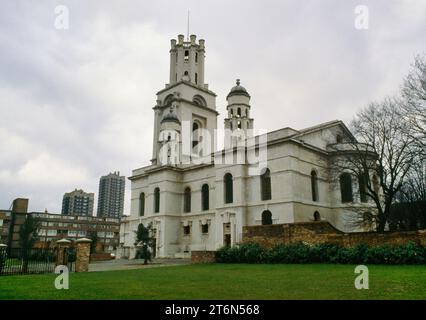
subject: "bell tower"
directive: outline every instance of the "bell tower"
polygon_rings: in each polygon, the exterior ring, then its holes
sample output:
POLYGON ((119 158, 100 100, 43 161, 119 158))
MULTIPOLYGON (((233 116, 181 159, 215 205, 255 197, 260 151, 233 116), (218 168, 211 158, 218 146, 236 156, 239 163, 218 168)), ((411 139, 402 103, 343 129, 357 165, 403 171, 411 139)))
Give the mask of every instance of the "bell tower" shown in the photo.
POLYGON ((227 107, 228 117, 224 119, 224 124, 225 128, 231 131, 234 136, 239 136, 238 132, 244 133, 240 136, 249 137, 251 129, 253 129, 253 118, 250 118, 250 95, 244 87, 240 85, 240 79, 236 79, 236 85, 232 88, 227 96, 227 100, 228 104, 227 107))
POLYGON ((171 40, 170 58, 170 72, 169 85, 172 85, 182 80, 190 82, 200 87, 204 87, 204 70, 205 48, 205 42, 202 38, 196 44, 196 35, 190 35, 190 41, 184 41, 184 35, 178 35, 178 42, 175 38, 171 40))
POLYGON ((157 102, 154 108, 154 127, 152 165, 167 165, 159 158, 159 152, 164 150, 164 143, 178 142, 180 150, 174 152, 181 155, 181 159, 192 159, 194 149, 198 146, 197 150, 202 150, 196 154, 201 154, 209 148, 205 145, 210 145, 211 153, 214 149, 214 133, 217 126, 216 94, 208 89, 208 85, 204 81, 205 42, 202 38, 197 41, 196 35, 190 35, 189 40, 185 42, 184 35, 180 34, 177 39, 171 39, 170 58, 170 66, 169 83, 165 85, 165 88, 157 92, 157 102), (170 134, 173 130, 178 135, 170 134))

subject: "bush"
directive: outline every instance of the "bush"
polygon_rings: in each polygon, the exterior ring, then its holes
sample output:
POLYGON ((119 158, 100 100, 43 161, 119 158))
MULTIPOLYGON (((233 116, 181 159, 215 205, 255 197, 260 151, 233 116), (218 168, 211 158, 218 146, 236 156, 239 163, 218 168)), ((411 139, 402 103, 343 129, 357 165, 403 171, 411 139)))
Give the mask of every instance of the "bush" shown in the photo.
POLYGON ((426 264, 426 248, 411 242, 403 245, 395 246, 384 245, 371 248, 364 244, 360 244, 349 248, 344 248, 337 244, 329 243, 325 243, 311 246, 300 242, 284 245, 278 245, 270 249, 266 249, 257 244, 250 243, 232 247, 224 247, 216 251, 216 258, 217 262, 228 263, 283 263, 287 264, 298 263, 303 264, 307 263, 360 264, 366 263, 371 264, 426 264))
POLYGON ((259 263, 264 260, 265 250, 264 248, 257 244, 246 243, 248 244, 243 244, 238 246, 230 247, 223 247, 216 251, 216 259, 218 262, 229 263, 259 263))
POLYGON ((283 245, 279 245, 275 247, 270 250, 264 255, 267 257, 265 262, 274 263, 310 263, 310 247, 302 243, 293 243, 295 244, 283 245))

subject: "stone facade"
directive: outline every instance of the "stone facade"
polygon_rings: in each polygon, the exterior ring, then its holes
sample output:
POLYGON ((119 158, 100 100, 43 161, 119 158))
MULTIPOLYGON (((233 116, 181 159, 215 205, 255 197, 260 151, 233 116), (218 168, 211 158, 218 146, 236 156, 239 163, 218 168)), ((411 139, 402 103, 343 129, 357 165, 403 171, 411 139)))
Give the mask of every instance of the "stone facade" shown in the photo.
POLYGON ((265 226, 245 226, 243 229, 243 239, 242 243, 257 243, 265 247, 270 248, 276 245, 300 242, 309 244, 332 243, 336 243, 346 247, 351 247, 360 244, 365 244, 369 246, 387 245, 399 245, 411 242, 422 245, 426 245, 426 231, 399 232, 379 234, 375 232, 363 232, 345 233, 338 230, 327 222, 309 222, 305 223, 281 224, 265 226))
POLYGON ((354 137, 342 121, 332 121, 300 130, 296 130, 288 127, 256 135, 259 158, 238 161, 238 156, 253 153, 254 149, 246 146, 241 149, 237 142, 253 141, 254 120, 251 116, 250 93, 238 82, 228 93, 224 125, 225 129, 224 150, 215 151, 206 156, 207 162, 184 164, 171 160, 199 159, 197 146, 220 145, 217 125, 218 115, 215 95, 204 82, 204 61, 205 43, 203 39, 196 43, 196 37, 192 35, 190 43, 179 36, 179 41, 172 40, 170 55, 170 83, 158 93, 154 109, 152 164, 133 170, 131 178, 131 204, 130 215, 122 220, 120 232, 120 248, 116 255, 135 257, 135 231, 141 222, 145 225, 152 223, 156 257, 170 257, 187 256, 193 251, 213 251, 225 245, 234 245, 242 241, 243 227, 263 224, 263 217, 268 214, 271 224, 283 224, 321 220, 328 221, 341 231, 356 231, 347 223, 354 212, 350 210, 355 206, 368 209, 373 203, 361 203, 357 180, 352 178, 353 203, 343 203, 338 178, 330 177, 329 162, 334 159, 334 146, 345 146, 347 141, 353 141, 354 137), (269 173, 269 196, 265 198, 261 172, 269 173), (231 201, 226 197, 225 177, 229 177, 233 195, 231 201), (208 206, 203 206, 203 190, 208 190, 208 206), (200 137, 194 128, 203 129, 211 134, 200 137), (192 146, 188 155, 183 152, 185 142, 192 146), (185 204, 188 189, 190 205, 185 204), (225 139, 231 131, 231 140, 225 139), (233 160, 227 162, 229 154, 233 160))

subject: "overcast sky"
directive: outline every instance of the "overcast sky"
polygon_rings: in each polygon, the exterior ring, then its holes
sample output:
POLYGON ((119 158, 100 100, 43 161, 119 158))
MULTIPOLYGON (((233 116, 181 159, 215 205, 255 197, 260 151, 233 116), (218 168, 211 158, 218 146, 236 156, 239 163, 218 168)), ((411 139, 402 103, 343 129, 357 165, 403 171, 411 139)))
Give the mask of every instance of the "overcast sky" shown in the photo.
MULTIPOLYGON (((1 0, 0 5, 0 209, 8 209, 13 199, 19 197, 30 197, 30 211, 60 212, 63 193, 79 188, 95 193, 97 199, 99 177, 115 170, 129 177, 132 169, 149 164, 152 150, 153 110, 156 99, 155 93, 163 88, 168 79, 170 39, 186 32, 187 9, 190 9, 190 32, 206 40, 206 81, 212 90, 218 94, 219 127, 223 125, 227 94, 238 77, 252 96, 251 105, 256 128, 272 130, 288 126, 298 129, 339 118, 348 123, 359 109, 371 102, 396 93, 416 54, 426 51, 426 0, 369 0, 359 1, 323 0, 259 1, 129 1, 37 1, 1 0), (367 5, 369 12, 369 29, 361 30, 354 28, 356 5, 367 5), (55 8, 59 4, 69 8, 69 30, 55 29, 55 8)), ((125 211, 129 210, 130 184, 127 180, 125 211)))

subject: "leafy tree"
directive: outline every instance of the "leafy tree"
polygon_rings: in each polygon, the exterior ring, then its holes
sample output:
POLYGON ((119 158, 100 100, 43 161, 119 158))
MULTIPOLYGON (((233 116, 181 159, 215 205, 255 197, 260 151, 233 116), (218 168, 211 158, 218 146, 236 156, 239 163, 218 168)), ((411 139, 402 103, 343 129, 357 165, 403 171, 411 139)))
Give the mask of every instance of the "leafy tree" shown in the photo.
POLYGON ((90 252, 91 254, 96 253, 97 248, 98 238, 97 232, 90 232, 88 238, 92 241, 90 245, 90 252))
POLYGON ((28 214, 24 222, 21 226, 19 232, 19 243, 22 249, 22 257, 23 261, 22 270, 25 274, 28 270, 28 263, 30 252, 34 245, 38 240, 38 234, 37 232, 40 227, 40 223, 38 219, 33 217, 33 216, 28 214))
POLYGON ((136 237, 136 241, 134 245, 142 249, 138 249, 136 254, 136 258, 140 258, 144 259, 144 264, 147 264, 149 260, 150 262, 151 260, 151 253, 149 249, 150 248, 152 248, 154 239, 151 237, 152 229, 152 223, 149 223, 146 228, 141 222, 138 226, 138 228, 136 232, 135 230, 136 237))

